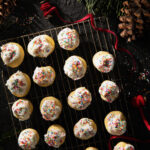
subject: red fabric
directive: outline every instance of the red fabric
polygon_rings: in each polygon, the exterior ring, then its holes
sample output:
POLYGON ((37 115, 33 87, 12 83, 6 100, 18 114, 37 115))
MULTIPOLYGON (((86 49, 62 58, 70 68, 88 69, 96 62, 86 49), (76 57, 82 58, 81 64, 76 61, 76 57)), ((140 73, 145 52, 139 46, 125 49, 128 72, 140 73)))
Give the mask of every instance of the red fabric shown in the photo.
POLYGON ((40 10, 41 9, 43 12, 45 17, 53 12, 55 12, 55 13, 62 22, 69 23, 78 23, 88 19, 92 20, 91 21, 91 25, 94 30, 97 30, 102 32, 106 32, 112 34, 115 38, 116 42, 115 40, 115 44, 114 46, 115 50, 119 50, 125 52, 131 56, 132 57, 133 69, 134 70, 136 70, 136 63, 134 57, 131 52, 126 49, 118 47, 118 38, 115 32, 112 31, 108 29, 99 28, 95 26, 94 21, 94 19, 93 14, 87 14, 86 16, 79 20, 72 22, 67 21, 62 18, 59 13, 56 7, 50 5, 49 2, 48 2, 41 4, 40 10))
POLYGON ((139 95, 135 97, 132 99, 132 104, 133 106, 138 108, 140 112, 140 114, 145 125, 150 132, 150 125, 147 120, 145 116, 143 111, 142 106, 145 106, 145 101, 143 96, 141 95, 139 95))
POLYGON ((119 139, 123 139, 136 142, 141 143, 150 143, 150 139, 148 140, 143 140, 137 139, 133 137, 123 136, 111 136, 109 140, 108 146, 109 150, 113 150, 112 146, 111 145, 112 140, 119 139))

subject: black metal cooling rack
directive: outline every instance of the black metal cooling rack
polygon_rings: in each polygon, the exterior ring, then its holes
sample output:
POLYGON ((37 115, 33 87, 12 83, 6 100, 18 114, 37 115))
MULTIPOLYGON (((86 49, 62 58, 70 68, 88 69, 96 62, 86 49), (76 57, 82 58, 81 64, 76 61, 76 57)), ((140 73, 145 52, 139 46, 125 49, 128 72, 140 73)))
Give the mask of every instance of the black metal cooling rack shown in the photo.
MULTIPOLYGON (((40 136, 40 141, 36 149, 42 150, 55 149, 47 146, 44 141, 44 134, 46 133, 49 126, 56 123, 62 125, 66 129, 67 135, 65 143, 58 149, 82 150, 89 146, 94 146, 104 150, 108 149, 107 143, 110 136, 106 131, 104 125, 103 121, 106 114, 113 110, 118 110, 122 111, 125 115, 127 119, 128 124, 127 131, 125 135, 136 137, 135 129, 132 126, 134 115, 126 99, 125 94, 124 87, 121 74, 118 65, 118 58, 115 50, 113 46, 114 38, 108 33, 104 33, 93 30, 90 24, 89 20, 79 23, 71 24, 63 26, 34 33, 11 39, 0 41, 0 45, 11 41, 19 43, 22 45, 25 51, 25 58, 23 64, 18 68, 12 69, 7 67, 2 64, 3 68, 2 75, 2 79, 5 95, 5 99, 7 100, 11 117, 12 124, 16 138, 15 149, 19 149, 17 143, 17 139, 20 131, 26 128, 34 128, 39 132, 40 136), (30 92, 26 98, 32 101, 34 108, 33 114, 29 120, 22 122, 12 116, 11 107, 13 103, 17 98, 10 94, 8 90, 5 86, 6 81, 10 75, 14 73, 18 70, 20 70, 28 74, 32 79, 33 72, 36 66, 44 66, 46 65, 50 65, 55 68, 56 74, 56 79, 53 85, 49 87, 45 88, 39 87, 32 82, 32 86, 30 92), (56 47, 53 53, 49 57, 44 59, 38 58, 34 58, 27 53, 27 45, 32 38, 41 34, 46 34, 50 35, 54 39, 56 43, 56 47), (85 77, 80 80, 76 81, 71 80, 64 74, 63 70, 63 66, 66 59, 72 55, 78 55, 84 58, 87 62, 88 67, 85 77), (42 98, 47 96, 53 96, 57 98, 62 102, 63 106, 63 110, 61 116, 57 120, 53 122, 45 121, 41 116, 39 109, 39 105, 42 98), (85 86, 92 94, 93 99, 92 103, 86 110, 82 111, 77 111, 70 108, 67 104, 67 97, 71 91, 81 86, 85 86), (98 131, 95 137, 91 139, 86 141, 82 141, 74 137, 73 132, 73 127, 76 122, 83 117, 87 117, 93 119, 96 123, 98 127, 98 131), (60 30, 65 27, 75 28, 79 33, 81 42, 79 46, 76 50, 72 51, 66 51, 60 48, 57 42, 57 35, 60 30), (92 62, 92 58, 95 53, 100 50, 104 50, 108 51, 114 55, 116 62, 115 67, 113 71, 107 74, 103 74, 97 71, 93 66, 92 62), (121 90, 120 97, 116 101, 111 104, 102 101, 98 93, 98 89, 102 81, 109 79, 115 81, 119 86, 121 90)), ((100 17, 95 19, 95 24, 100 27, 110 29, 108 18, 100 17)), ((137 150, 139 149, 138 145, 134 144, 137 150)))

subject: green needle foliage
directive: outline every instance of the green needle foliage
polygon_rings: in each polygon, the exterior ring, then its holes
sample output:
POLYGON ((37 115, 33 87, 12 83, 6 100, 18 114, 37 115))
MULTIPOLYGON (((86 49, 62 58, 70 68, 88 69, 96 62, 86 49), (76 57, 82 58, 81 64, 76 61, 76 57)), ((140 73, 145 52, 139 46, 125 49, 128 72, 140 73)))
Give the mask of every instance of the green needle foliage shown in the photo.
POLYGON ((77 1, 82 3, 86 6, 88 13, 93 13, 95 15, 97 14, 107 16, 114 14, 115 15, 120 16, 120 10, 122 7, 122 2, 125 0, 77 0, 77 1))

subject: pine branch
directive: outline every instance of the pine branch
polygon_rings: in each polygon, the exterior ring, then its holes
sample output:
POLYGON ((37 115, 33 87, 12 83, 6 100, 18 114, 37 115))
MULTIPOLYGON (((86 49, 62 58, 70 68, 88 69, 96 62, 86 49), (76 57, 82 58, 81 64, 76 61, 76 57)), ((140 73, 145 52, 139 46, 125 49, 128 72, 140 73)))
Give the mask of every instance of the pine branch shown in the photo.
POLYGON ((120 9, 122 6, 122 2, 125 0, 77 0, 78 2, 82 2, 86 6, 88 13, 90 13, 104 15, 109 16, 107 15, 112 15, 112 13, 118 16, 120 16, 120 9))

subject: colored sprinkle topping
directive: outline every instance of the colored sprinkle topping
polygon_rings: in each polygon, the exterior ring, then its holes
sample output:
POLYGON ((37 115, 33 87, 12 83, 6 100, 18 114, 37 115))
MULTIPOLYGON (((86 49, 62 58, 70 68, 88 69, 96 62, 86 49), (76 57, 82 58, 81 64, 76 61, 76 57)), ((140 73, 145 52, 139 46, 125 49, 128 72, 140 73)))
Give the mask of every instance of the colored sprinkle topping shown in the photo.
POLYGON ((14 44, 9 43, 4 45, 1 47, 2 52, 1 50, 1 56, 3 61, 6 65, 11 63, 17 59, 18 59, 19 55, 20 55, 19 48, 18 46, 14 44))
POLYGON ((101 72, 106 73, 110 72, 114 67, 114 57, 110 54, 108 53, 107 55, 106 53, 104 54, 99 55, 95 61, 95 65, 97 69, 101 72))
POLYGON ((69 28, 64 28, 66 29, 61 30, 59 34, 58 35, 58 40, 60 47, 64 48, 62 49, 70 50, 70 49, 78 47, 79 43, 79 37, 77 32, 75 31, 77 30, 73 30, 69 28))
POLYGON ((19 146, 23 149, 34 149, 37 143, 37 139, 36 135, 33 131, 29 130, 25 129, 27 130, 22 131, 19 136, 18 141, 19 146))
POLYGON ((33 75, 33 80, 38 84, 44 85, 47 84, 52 84, 55 78, 53 70, 49 68, 47 70, 47 67, 36 67, 36 68, 33 75))
POLYGON ((119 93, 119 87, 116 85, 117 84, 111 81, 104 81, 101 85, 99 89, 99 92, 101 96, 105 97, 107 102, 111 103, 118 97, 119 93))
POLYGON ((23 121, 23 120, 27 120, 30 116, 30 112, 29 107, 30 109, 29 102, 24 100, 23 100, 19 100, 17 101, 13 104, 12 109, 14 116, 18 117, 19 119, 23 121))
POLYGON ((47 132, 48 133, 44 135, 44 139, 45 141, 48 145, 53 147, 56 148, 60 147, 61 143, 62 145, 64 141, 65 136, 66 138, 66 133, 58 129, 59 130, 55 129, 51 129, 51 130, 47 132))
POLYGON ((45 37, 45 35, 39 35, 32 39, 28 46, 28 51, 32 56, 37 57, 35 56, 43 57, 47 57, 50 53, 52 49, 52 45, 49 43, 45 37))
POLYGON ((45 100, 41 107, 41 110, 42 116, 45 120, 49 120, 53 121, 58 118, 61 112, 61 110, 60 106, 56 105, 56 104, 55 100, 45 100))
POLYGON ((130 144, 126 144, 125 147, 121 147, 120 145, 116 145, 114 148, 114 150, 135 150, 134 146, 130 144))
POLYGON ((11 92, 12 93, 20 94, 24 94, 26 92, 27 86, 27 82, 25 77, 23 73, 19 71, 18 71, 10 77, 7 81, 6 85, 11 92))
POLYGON ((116 135, 121 135, 125 133, 126 131, 126 121, 125 120, 121 120, 121 115, 119 114, 117 115, 116 113, 115 115, 111 113, 107 116, 108 125, 107 123, 108 130, 111 134, 116 135))
POLYGON ((72 106, 73 107, 79 110, 83 110, 87 108, 90 104, 92 100, 91 94, 85 87, 81 87, 77 89, 76 89, 74 93, 74 94, 69 96, 68 99, 72 106))
POLYGON ((64 71, 66 75, 69 75, 67 76, 74 80, 76 80, 81 79, 84 75, 86 71, 86 70, 81 60, 76 56, 72 56, 68 58, 65 63, 64 67, 64 71))
POLYGON ((85 118, 80 119, 75 125, 74 128, 74 134, 78 137, 87 139, 85 138, 89 138, 92 137, 96 134, 97 130, 95 130, 92 124, 92 123, 91 119, 85 118))

